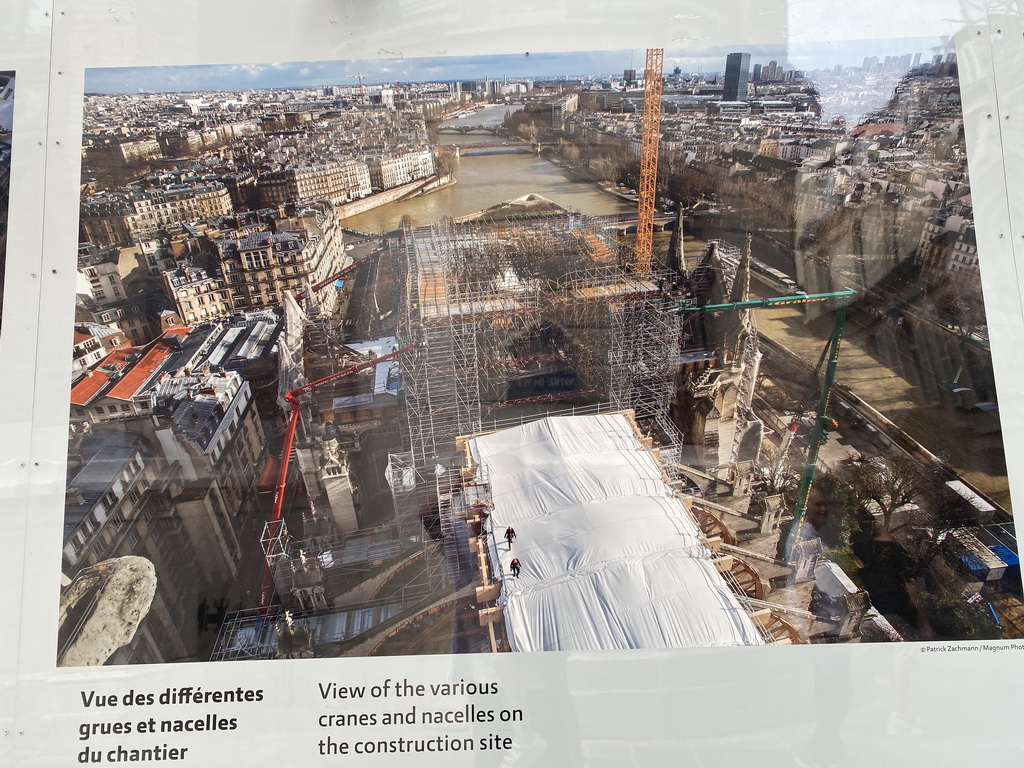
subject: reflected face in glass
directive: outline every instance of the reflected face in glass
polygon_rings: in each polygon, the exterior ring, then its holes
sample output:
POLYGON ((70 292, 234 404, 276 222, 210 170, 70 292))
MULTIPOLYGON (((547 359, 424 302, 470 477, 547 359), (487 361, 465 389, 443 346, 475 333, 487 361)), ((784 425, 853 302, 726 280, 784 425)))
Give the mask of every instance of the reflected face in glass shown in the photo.
POLYGON ((827 523, 829 512, 829 505, 828 501, 822 493, 813 487, 809 492, 807 509, 805 521, 815 529, 819 530, 827 523))

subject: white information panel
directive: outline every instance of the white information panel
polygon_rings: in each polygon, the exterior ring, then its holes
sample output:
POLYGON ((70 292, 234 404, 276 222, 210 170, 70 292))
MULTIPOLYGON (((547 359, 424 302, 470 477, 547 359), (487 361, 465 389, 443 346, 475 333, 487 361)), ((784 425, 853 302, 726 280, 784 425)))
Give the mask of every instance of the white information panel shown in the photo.
POLYGON ((565 766, 1021 764, 1019 677, 1024 668, 1024 596, 1013 516, 1024 449, 1021 279, 1024 22, 1014 3, 701 3, 316 1, 146 4, 82 1, 15 4, 0 9, 0 254, 3 262, 0 482, 9 609, 0 637, 0 763, 37 766, 137 763, 565 766))

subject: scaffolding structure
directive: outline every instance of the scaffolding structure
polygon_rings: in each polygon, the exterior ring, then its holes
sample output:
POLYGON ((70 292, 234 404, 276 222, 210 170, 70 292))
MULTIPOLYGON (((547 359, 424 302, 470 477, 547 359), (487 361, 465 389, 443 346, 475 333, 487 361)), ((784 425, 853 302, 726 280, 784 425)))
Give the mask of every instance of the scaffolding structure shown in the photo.
MULTIPOLYGON (((341 344, 323 324, 311 322, 293 301, 286 326, 302 332, 293 334, 287 357, 291 367, 286 380, 290 393, 313 379, 330 386, 301 395, 294 439, 284 450, 291 450, 290 479, 285 483, 283 507, 290 515, 267 522, 260 542, 276 604, 234 612, 227 617, 211 658, 217 660, 321 655, 407 613, 429 600, 437 581, 429 576, 443 559, 437 543, 426 537, 418 520, 390 520, 378 509, 381 521, 377 527, 356 515, 357 504, 365 506, 369 492, 349 480, 349 463, 363 450, 362 443, 398 428, 386 411, 387 402, 374 403, 376 383, 366 395, 369 376, 326 381, 358 361, 361 366, 373 364, 374 351, 341 344), (339 400, 350 401, 358 411, 353 414, 333 412, 339 400)), ((380 380, 381 373, 374 366, 371 375, 380 380)))
POLYGON ((307 539, 295 540, 290 537, 284 520, 265 525, 260 544, 272 573, 278 601, 270 610, 245 609, 229 614, 221 628, 211 660, 263 659, 302 654, 294 641, 286 651, 278 643, 283 632, 292 641, 297 628, 308 632, 308 655, 320 655, 318 649, 350 641, 428 600, 436 586, 426 576, 429 558, 440 556, 435 547, 423 547, 398 538, 393 529, 365 530, 342 535, 306 520, 307 539))
POLYGON ((256 660, 278 658, 305 658, 322 655, 324 650, 341 643, 354 641, 370 631, 401 616, 408 606, 399 600, 385 601, 378 600, 363 604, 351 604, 327 613, 317 613, 298 611, 283 611, 276 607, 264 614, 257 608, 242 610, 230 614, 220 628, 211 661, 256 660), (306 642, 295 642, 302 637, 306 642))
POLYGON ((680 435, 668 416, 673 389, 680 320, 668 307, 663 273, 638 274, 632 269, 633 250, 616 239, 614 217, 586 217, 576 213, 547 211, 541 215, 440 222, 428 227, 406 229, 392 247, 393 268, 403 287, 397 344, 416 347, 403 358, 405 451, 391 456, 389 476, 400 526, 422 524, 444 544, 444 567, 434 577, 450 586, 459 585, 468 553, 464 551, 465 489, 456 488, 461 459, 455 452, 456 438, 484 430, 484 424, 507 419, 524 421, 571 409, 633 410, 649 435, 661 446, 667 473, 675 478, 680 435))
MULTIPOLYGON (((640 428, 658 450, 669 480, 677 477, 679 434, 669 417, 681 320, 664 291, 664 275, 635 273, 632 249, 618 242, 615 219, 547 211, 539 215, 455 222, 446 220, 425 228, 406 228, 402 237, 392 239, 388 256, 401 291, 396 346, 409 349, 401 358, 403 388, 400 422, 403 450, 390 454, 384 475, 394 500, 395 519, 382 530, 342 533, 314 511, 320 500, 321 455, 329 442, 340 451, 356 449, 359 441, 333 437, 308 414, 295 445, 310 507, 293 539, 282 521, 266 530, 263 547, 280 602, 267 614, 245 610, 227 617, 213 658, 236 659, 329 652, 363 641, 355 633, 395 631, 424 604, 467 588, 478 577, 477 556, 469 544, 486 512, 485 479, 466 471, 465 457, 457 450, 458 437, 480 432, 486 423, 529 421, 556 412, 635 411, 640 428)), ((332 342, 323 328, 307 321, 302 367, 334 370, 351 350, 332 342)))

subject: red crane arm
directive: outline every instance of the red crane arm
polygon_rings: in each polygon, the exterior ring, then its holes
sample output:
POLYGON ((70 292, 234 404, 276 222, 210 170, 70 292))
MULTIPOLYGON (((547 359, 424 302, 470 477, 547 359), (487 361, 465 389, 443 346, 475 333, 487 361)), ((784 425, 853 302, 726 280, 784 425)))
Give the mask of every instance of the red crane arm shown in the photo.
MULTIPOLYGON (((333 274, 330 277, 311 286, 311 290, 315 292, 337 280, 344 277, 357 268, 381 255, 381 250, 375 250, 363 258, 353 263, 333 274)), ((296 294, 296 300, 301 301, 306 292, 304 291, 296 294)))
MULTIPOLYGON (((381 356, 353 365, 320 379, 289 391, 284 397, 290 411, 283 444, 277 482, 274 493, 271 518, 268 522, 268 529, 271 534, 275 533, 282 517, 284 499, 292 449, 299 418, 300 405, 299 398, 319 387, 350 376, 389 360, 394 359, 414 348, 414 344, 381 356)), ((272 575, 269 562, 265 566, 263 579, 260 592, 259 607, 262 613, 269 605, 271 590, 272 575)))

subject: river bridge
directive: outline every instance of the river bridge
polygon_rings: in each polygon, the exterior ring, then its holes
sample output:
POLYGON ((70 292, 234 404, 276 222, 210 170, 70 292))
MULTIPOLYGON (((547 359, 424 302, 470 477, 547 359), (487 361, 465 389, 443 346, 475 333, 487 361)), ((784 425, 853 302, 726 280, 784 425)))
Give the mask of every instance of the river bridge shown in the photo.
POLYGON ((500 127, 496 126, 481 125, 470 126, 442 126, 437 129, 437 134, 459 134, 463 135, 470 134, 481 134, 498 135, 500 132, 500 127))

